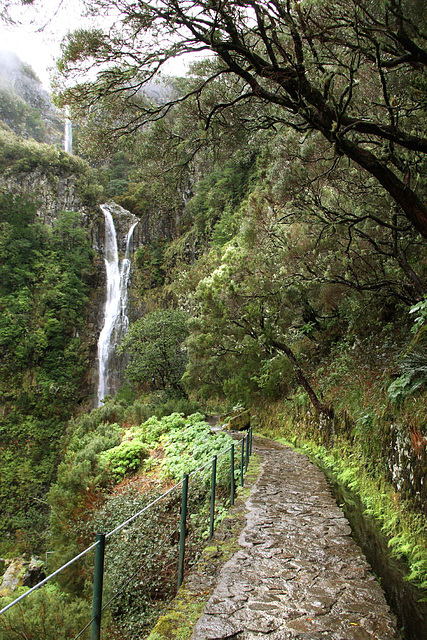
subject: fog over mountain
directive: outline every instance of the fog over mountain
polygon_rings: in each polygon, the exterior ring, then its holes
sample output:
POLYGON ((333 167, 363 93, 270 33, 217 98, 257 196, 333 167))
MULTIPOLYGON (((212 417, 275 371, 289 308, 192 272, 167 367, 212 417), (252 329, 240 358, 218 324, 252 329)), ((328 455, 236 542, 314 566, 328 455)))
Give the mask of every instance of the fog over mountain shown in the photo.
POLYGON ((0 120, 18 134, 28 138, 33 138, 40 142, 55 143, 61 143, 63 135, 63 119, 61 113, 53 104, 49 93, 44 89, 40 80, 30 65, 25 63, 13 52, 5 50, 0 50, 0 120))

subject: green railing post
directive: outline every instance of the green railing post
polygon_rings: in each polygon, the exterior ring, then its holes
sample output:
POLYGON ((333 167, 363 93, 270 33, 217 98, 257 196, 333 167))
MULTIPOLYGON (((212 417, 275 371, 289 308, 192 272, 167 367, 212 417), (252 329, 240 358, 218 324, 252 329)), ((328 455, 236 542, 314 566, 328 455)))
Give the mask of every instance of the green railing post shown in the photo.
POLYGON ((210 520, 209 539, 212 539, 214 531, 215 504, 216 477, 217 465, 217 456, 214 456, 212 460, 212 468, 211 487, 211 491, 210 514, 210 520))
POLYGON ((250 450, 250 437, 249 428, 247 433, 246 440, 246 447, 245 466, 245 471, 247 471, 249 462, 250 450))
POLYGON ((91 640, 100 640, 101 625, 102 603, 103 580, 104 568, 105 540, 105 534, 97 534, 96 537, 97 546, 95 548, 94 573, 93 591, 92 612, 91 640))
POLYGON ((253 429, 251 425, 250 430, 250 455, 252 455, 253 443, 253 429))
POLYGON ((235 473, 234 466, 235 452, 235 448, 234 444, 231 445, 230 464, 230 498, 231 506, 233 506, 235 501, 235 484, 234 471, 235 473))
POLYGON ((244 445, 245 437, 243 437, 241 441, 241 456, 240 475, 240 483, 243 488, 244 484, 244 445))
POLYGON ((185 551, 186 525, 187 514, 188 492, 189 474, 184 474, 182 490, 181 518, 180 525, 179 555, 178 578, 178 588, 180 587, 183 581, 185 551))

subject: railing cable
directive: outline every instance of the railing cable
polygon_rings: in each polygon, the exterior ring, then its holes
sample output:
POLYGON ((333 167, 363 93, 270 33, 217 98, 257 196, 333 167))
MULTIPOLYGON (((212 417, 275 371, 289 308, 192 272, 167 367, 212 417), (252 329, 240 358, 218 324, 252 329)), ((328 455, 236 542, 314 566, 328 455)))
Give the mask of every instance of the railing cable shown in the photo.
POLYGON ((78 634, 79 635, 75 636, 73 640, 78 640, 87 629, 91 626, 95 619, 96 618, 92 618, 78 634))
POLYGON ((106 539, 110 537, 132 522, 150 508, 178 487, 181 486, 183 481, 181 481, 172 487, 156 499, 144 507, 144 508, 119 525, 113 530, 106 534, 106 539))
POLYGON ((7 611, 10 608, 25 598, 37 589, 41 587, 66 568, 85 555, 94 548, 98 545, 98 540, 78 555, 73 558, 68 562, 62 566, 39 583, 20 596, 12 602, 0 610, 0 615, 7 611))

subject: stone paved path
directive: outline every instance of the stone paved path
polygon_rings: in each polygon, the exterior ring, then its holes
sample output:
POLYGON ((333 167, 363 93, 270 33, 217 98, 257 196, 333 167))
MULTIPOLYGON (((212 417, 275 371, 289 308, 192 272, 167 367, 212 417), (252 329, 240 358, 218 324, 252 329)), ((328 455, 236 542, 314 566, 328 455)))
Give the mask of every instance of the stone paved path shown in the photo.
POLYGON ((247 524, 239 539, 240 549, 222 568, 218 582, 192 635, 193 640, 285 640, 292 639, 311 640, 318 639, 345 640, 394 640, 398 638, 394 616, 390 613, 380 586, 373 577, 362 552, 350 536, 350 528, 341 510, 336 504, 323 474, 303 456, 290 449, 269 443, 267 454, 262 440, 257 440, 256 452, 263 457, 262 472, 247 502, 248 509, 247 524))

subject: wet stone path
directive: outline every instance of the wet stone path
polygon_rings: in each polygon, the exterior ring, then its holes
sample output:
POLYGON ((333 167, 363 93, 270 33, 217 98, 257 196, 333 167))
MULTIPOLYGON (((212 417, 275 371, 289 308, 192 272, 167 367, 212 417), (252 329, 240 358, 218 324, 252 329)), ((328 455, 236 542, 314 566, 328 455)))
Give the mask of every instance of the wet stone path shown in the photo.
POLYGON ((323 473, 308 461, 306 457, 286 447, 257 439, 255 450, 262 458, 262 470, 247 502, 247 523, 239 538, 240 548, 221 570, 218 582, 193 632, 192 640, 286 640, 290 639, 311 640, 318 639, 345 640, 394 640, 398 637, 395 618, 390 612, 381 588, 373 576, 362 552, 350 536, 350 528, 341 510, 335 502, 323 473))

